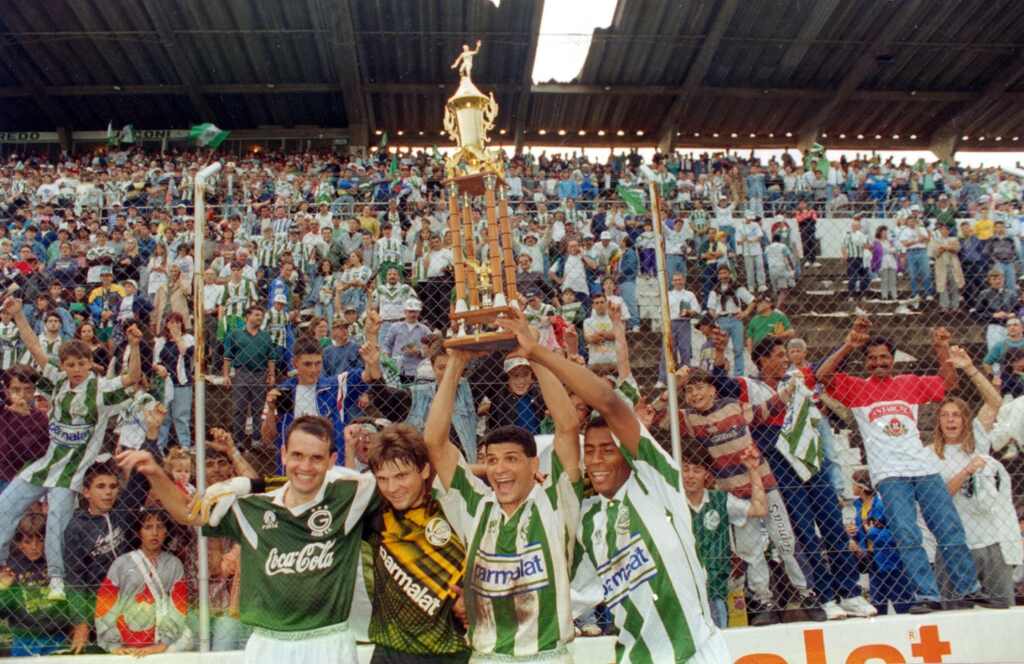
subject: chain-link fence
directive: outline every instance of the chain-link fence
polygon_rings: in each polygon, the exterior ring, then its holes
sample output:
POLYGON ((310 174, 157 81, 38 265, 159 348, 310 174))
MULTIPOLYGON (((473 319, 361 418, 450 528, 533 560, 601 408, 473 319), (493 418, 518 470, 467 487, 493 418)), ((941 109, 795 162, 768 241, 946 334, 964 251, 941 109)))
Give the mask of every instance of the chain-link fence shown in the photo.
MULTIPOLYGON (((715 623, 725 626, 975 606, 1012 606, 1023 552, 1017 516, 1024 420, 1010 403, 1024 393, 1024 350, 1020 189, 1013 176, 986 172, 988 199, 953 184, 966 173, 947 168, 944 179, 864 167, 860 181, 788 186, 781 170, 734 160, 677 157, 645 176, 632 158, 588 166, 566 159, 514 161, 508 169, 509 218, 519 304, 544 345, 572 356, 632 394, 638 415, 668 448, 667 371, 678 367, 684 486, 715 623), (660 304, 653 223, 640 184, 654 176, 661 182, 668 312, 660 304), (668 318, 672 362, 662 357, 662 317, 668 318)), ((194 368, 199 356, 205 363, 206 480, 281 475, 282 435, 296 418, 313 413, 332 422, 339 465, 367 472, 368 451, 385 420, 422 429, 448 359, 442 342, 455 334, 450 218, 437 161, 423 154, 355 163, 320 155, 226 168, 210 184, 202 265, 193 256, 192 171, 135 162, 75 171, 76 185, 41 199, 42 163, 3 171, 4 236, 0 241, 4 282, 18 285, 0 316, 4 396, 0 552, 6 563, 0 598, 12 655, 83 649, 192 649, 199 642, 196 535, 160 513, 144 476, 120 469, 109 455, 128 449, 150 450, 186 497, 195 491, 194 368), (196 339, 195 310, 203 312, 202 339, 196 339), (199 270, 206 286, 193 292, 199 270)), ((514 424, 545 440, 554 424, 529 365, 496 353, 471 362, 454 402, 451 437, 471 463, 487 430, 514 424)), ((240 648, 247 637, 239 537, 210 537, 208 557, 212 647, 240 648)), ((369 620, 375 561, 365 553, 350 623, 369 620)), ((475 265, 489 260, 483 201, 469 201, 475 265)), ((578 620, 584 634, 614 632, 605 608, 578 620)), ((590 421, 590 407, 574 396, 581 423, 590 421)), ((309 598, 281 596, 280 603, 309 606, 309 598)), ((265 516, 260 532, 278 527, 265 516)))

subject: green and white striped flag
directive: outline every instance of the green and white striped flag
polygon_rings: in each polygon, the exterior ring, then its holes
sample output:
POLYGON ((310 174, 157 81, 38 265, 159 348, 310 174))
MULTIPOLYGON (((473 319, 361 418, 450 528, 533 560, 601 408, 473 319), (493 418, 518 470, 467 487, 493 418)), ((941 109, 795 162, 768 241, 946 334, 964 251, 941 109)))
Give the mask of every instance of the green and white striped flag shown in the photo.
POLYGON ((636 215, 641 215, 647 212, 644 202, 643 196, 640 191, 632 189, 628 189, 621 185, 616 188, 616 193, 626 206, 630 213, 636 215))
POLYGON ((378 148, 383 151, 385 150, 388 143, 388 132, 383 132, 378 148))
POLYGON ((115 134, 113 127, 112 122, 108 122, 107 134, 106 139, 107 144, 111 146, 116 146, 118 143, 119 134, 115 134))
POLYGON ((132 124, 123 126, 118 135, 118 142, 125 144, 135 144, 135 137, 134 128, 132 124))
POLYGON ((212 149, 218 148, 230 135, 229 131, 222 130, 212 123, 204 123, 191 127, 189 138, 199 146, 208 147, 212 149))

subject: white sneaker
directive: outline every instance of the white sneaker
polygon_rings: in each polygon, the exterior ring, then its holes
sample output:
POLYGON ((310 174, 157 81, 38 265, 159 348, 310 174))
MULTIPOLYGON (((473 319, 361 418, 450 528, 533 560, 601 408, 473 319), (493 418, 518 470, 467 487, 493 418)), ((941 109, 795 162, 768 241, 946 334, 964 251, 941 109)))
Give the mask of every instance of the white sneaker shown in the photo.
POLYGON ((901 304, 896 308, 895 312, 896 314, 907 315, 914 313, 910 308, 905 305, 901 304))
POLYGON ((658 381, 654 386, 654 390, 657 391, 661 391, 666 389, 666 386, 664 382, 658 381))
POLYGON ((826 620, 832 621, 833 620, 840 620, 846 618, 848 615, 846 611, 842 608, 834 600, 825 603, 821 605, 822 610, 825 612, 826 620))
POLYGON ((839 604, 842 610, 852 617, 871 617, 876 616, 878 612, 876 608, 861 596, 857 595, 852 597, 841 600, 839 604))
POLYGON ((65 592, 63 579, 58 577, 54 577, 50 579, 49 585, 48 600, 53 601, 62 601, 66 600, 66 596, 65 592))

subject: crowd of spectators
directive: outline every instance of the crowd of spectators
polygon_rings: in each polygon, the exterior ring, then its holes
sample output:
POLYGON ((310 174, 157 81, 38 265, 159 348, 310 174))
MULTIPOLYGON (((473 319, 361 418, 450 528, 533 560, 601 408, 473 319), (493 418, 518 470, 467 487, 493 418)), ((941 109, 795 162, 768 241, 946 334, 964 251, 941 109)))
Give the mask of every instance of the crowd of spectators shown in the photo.
MULTIPOLYGON (((977 605, 1010 607, 1022 555, 1012 475, 1004 467, 1024 438, 998 432, 1000 407, 1024 393, 1024 259, 1020 177, 1000 170, 864 159, 805 166, 789 155, 763 163, 734 155, 665 155, 648 162, 633 152, 595 162, 572 154, 509 157, 506 172, 520 305, 546 346, 563 351, 618 383, 653 426, 678 416, 684 435, 684 482, 717 623, 727 625, 733 555, 744 562, 747 616, 754 626, 779 622, 789 609, 818 620, 977 605), (857 321, 841 346, 809 357, 808 336, 785 312, 804 314, 800 277, 821 267, 819 217, 849 215, 840 243, 847 293, 856 303, 857 321), (642 387, 637 379, 646 328, 660 332, 651 214, 629 206, 621 193, 653 181, 661 190, 672 354, 642 387), (876 304, 874 285, 924 334, 932 321, 935 375, 896 374, 894 343, 874 333, 864 307, 876 304), (839 441, 861 440, 867 464, 849 480, 839 441), (969 377, 985 405, 979 412, 954 395, 960 372, 969 377), (664 393, 671 365, 678 368, 682 411, 669 414, 664 393), (925 446, 921 405, 940 403, 932 446, 925 446), (973 360, 964 349, 969 326, 984 327, 984 356, 973 360), (865 379, 847 373, 847 360, 863 355, 865 379), (807 426, 795 427, 795 412, 805 413, 807 426)), ((12 654, 40 654, 89 646, 137 654, 191 648, 195 637, 195 538, 147 506, 145 482, 102 460, 101 451, 145 447, 164 462, 185 493, 193 491, 193 381, 200 327, 209 382, 229 395, 230 412, 208 438, 207 481, 255 474, 261 451, 279 448, 290 421, 309 413, 331 419, 340 463, 364 470, 366 444, 385 419, 421 427, 447 361, 441 343, 457 329, 451 321, 452 260, 440 155, 421 152, 351 158, 326 153, 254 154, 227 164, 209 185, 201 264, 195 254, 193 183, 209 153, 190 151, 157 154, 134 148, 47 160, 16 154, 0 165, 0 282, 8 287, 0 319, 0 360, 5 389, 0 419, 4 520, 0 605, 12 633, 12 654), (87 425, 100 434, 69 463, 53 440, 87 425)), ((512 423, 540 436, 553 427, 527 361, 490 357, 476 361, 460 384, 453 415, 453 437, 472 463, 483 430, 512 423)), ((209 553, 215 648, 235 648, 246 635, 237 618, 237 549, 213 539, 209 553)))

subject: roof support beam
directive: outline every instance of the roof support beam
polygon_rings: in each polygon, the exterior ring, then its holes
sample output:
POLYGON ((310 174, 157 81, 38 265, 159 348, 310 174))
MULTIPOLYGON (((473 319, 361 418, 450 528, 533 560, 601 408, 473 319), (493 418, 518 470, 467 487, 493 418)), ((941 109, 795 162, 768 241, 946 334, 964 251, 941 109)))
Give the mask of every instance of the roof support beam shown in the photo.
POLYGON ((521 79, 521 84, 514 117, 514 149, 517 154, 521 152, 524 142, 524 137, 528 122, 529 105, 531 93, 532 73, 534 68, 539 40, 540 27, 544 10, 544 0, 532 0, 532 10, 531 27, 521 79))
POLYGON ((820 33, 840 3, 840 0, 818 0, 814 5, 810 14, 803 23, 796 39, 787 48, 780 61, 778 69, 778 80, 788 81, 799 66, 813 42, 820 33))
POLYGON ((965 104, 950 118, 934 131, 930 139, 933 151, 944 158, 950 159, 955 152, 959 142, 959 137, 963 130, 975 119, 998 100, 1008 96, 1007 89, 1024 76, 1024 50, 1017 53, 1011 63, 998 70, 999 74, 986 85, 981 94, 965 104), (940 155, 937 150, 942 150, 947 156, 940 155))
POLYGON ((332 55, 337 83, 343 98, 347 120, 350 127, 352 144, 356 147, 364 149, 369 146, 370 129, 374 124, 372 107, 369 103, 363 85, 352 10, 351 0, 336 0, 332 20, 334 38, 332 42, 332 55))
POLYGON ((197 121, 202 122, 215 122, 214 112, 200 90, 198 78, 188 50, 180 43, 171 27, 169 16, 162 0, 144 0, 141 6, 157 30, 164 49, 192 104, 194 112, 198 114, 197 121))
POLYGON ((802 125, 798 134, 798 146, 808 146, 816 141, 819 132, 824 124, 839 106, 850 99, 860 85, 878 66, 877 57, 900 35, 904 28, 917 13, 923 4, 923 0, 905 0, 896 13, 864 51, 840 82, 831 98, 822 105, 817 112, 802 125))
POLYGON ((683 115, 688 101, 703 84, 714 55, 739 4, 738 0, 723 0, 711 26, 693 63, 689 69, 681 92, 677 95, 665 117, 658 132, 658 147, 663 151, 671 150, 677 126, 683 115))

